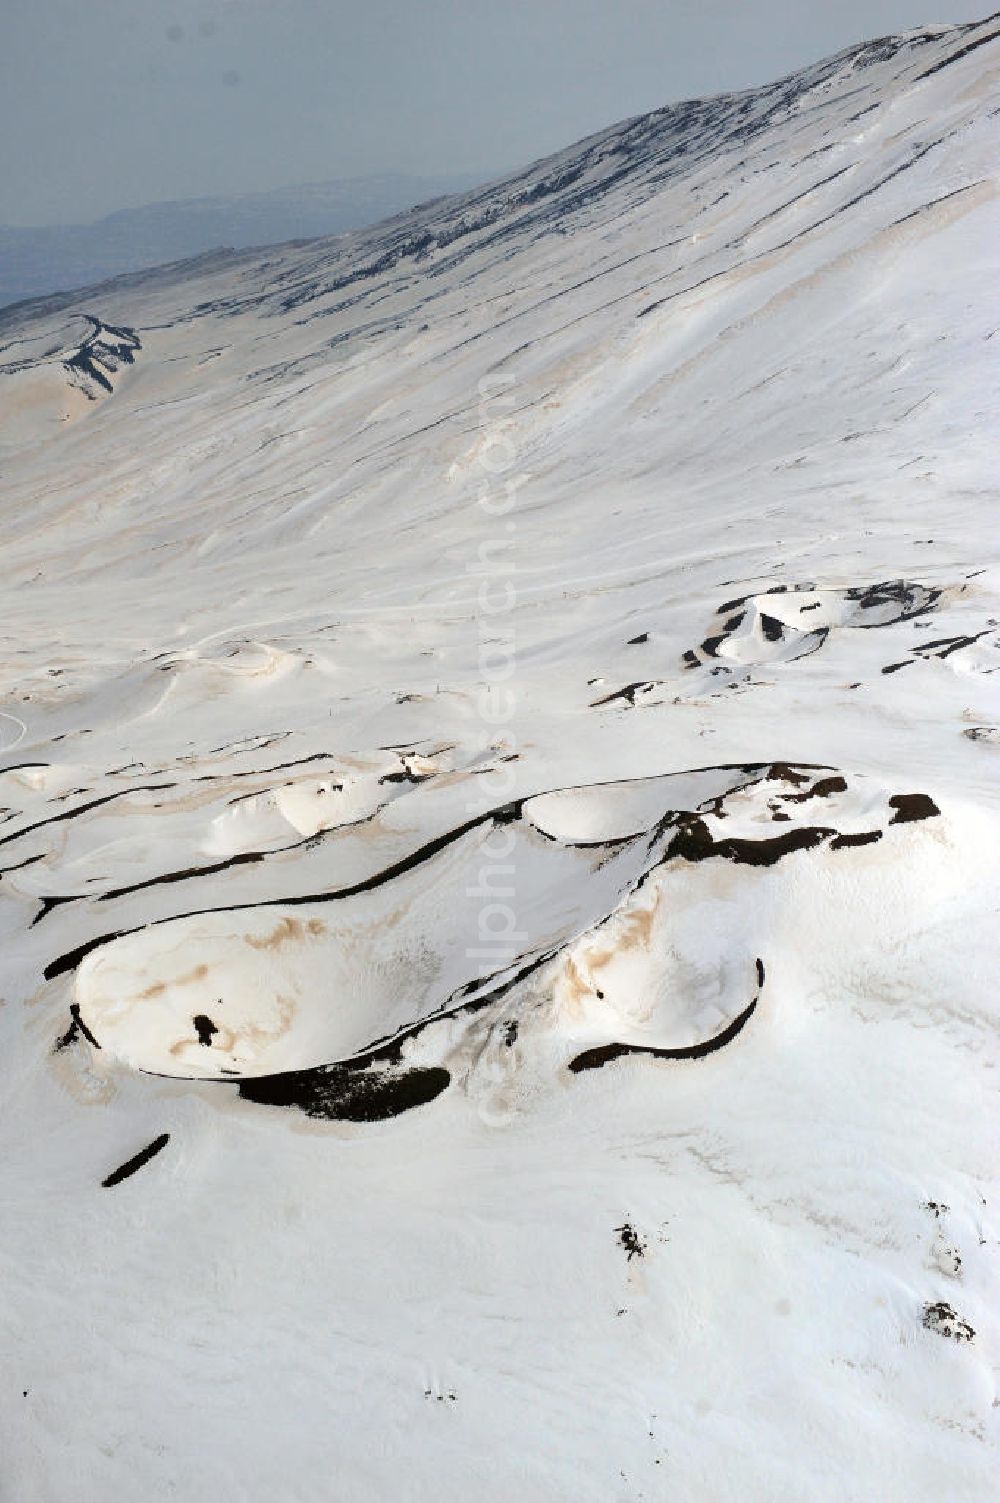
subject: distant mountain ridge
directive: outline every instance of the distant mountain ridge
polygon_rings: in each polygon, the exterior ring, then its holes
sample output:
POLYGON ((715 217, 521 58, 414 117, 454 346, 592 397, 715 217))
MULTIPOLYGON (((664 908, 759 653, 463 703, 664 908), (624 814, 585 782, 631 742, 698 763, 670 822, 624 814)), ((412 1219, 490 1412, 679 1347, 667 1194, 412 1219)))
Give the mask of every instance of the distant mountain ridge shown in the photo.
POLYGON ((0 226, 0 306, 82 286, 223 247, 235 249, 331 235, 362 227, 429 199, 477 185, 477 175, 414 175, 387 173, 243 194, 161 202, 115 212, 93 223, 38 227, 0 226))

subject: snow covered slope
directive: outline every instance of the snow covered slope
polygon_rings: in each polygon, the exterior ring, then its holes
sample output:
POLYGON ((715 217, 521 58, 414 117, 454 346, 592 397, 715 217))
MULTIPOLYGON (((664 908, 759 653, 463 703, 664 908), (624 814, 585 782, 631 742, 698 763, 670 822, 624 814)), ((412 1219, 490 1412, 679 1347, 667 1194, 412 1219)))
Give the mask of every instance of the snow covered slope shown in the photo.
POLYGON ((211 248, 261 246, 271 242, 342 233, 440 195, 466 189, 477 180, 471 175, 423 176, 382 174, 286 187, 261 192, 162 202, 117 211, 90 223, 29 227, 0 225, 0 306, 49 294, 55 290, 92 284, 121 274, 200 254, 211 248))
POLYGON ((1000 26, 996 21, 868 43, 764 90, 674 106, 610 129, 516 177, 345 238, 189 263, 0 315, 4 643, 0 667, 0 981, 3 1289, 0 1488, 19 1500, 465 1499, 970 1503, 992 1496, 1000 1457, 998 906, 1000 863, 1000 560, 996 540, 1000 26))

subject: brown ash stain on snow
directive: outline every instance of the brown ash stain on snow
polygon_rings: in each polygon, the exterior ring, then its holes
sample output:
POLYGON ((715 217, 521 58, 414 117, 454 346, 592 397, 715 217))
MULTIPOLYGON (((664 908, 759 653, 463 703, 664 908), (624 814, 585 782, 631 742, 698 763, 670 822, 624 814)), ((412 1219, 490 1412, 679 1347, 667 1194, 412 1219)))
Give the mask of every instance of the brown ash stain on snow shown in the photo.
POLYGON ((582 1016, 587 999, 593 994, 593 990, 581 974, 574 957, 570 954, 565 960, 562 973, 563 987, 563 1005, 565 1013, 570 1017, 582 1016))
POLYGON ((594 973, 606 968, 621 954, 636 950, 648 950, 652 947, 655 923, 662 895, 658 888, 651 906, 635 908, 622 914, 619 929, 614 943, 588 950, 578 959, 571 954, 566 957, 562 978, 565 984, 564 1000, 572 1013, 579 1014, 591 996, 603 1001, 604 993, 594 980, 594 973), (580 969, 585 966, 586 975, 580 969))
MULTIPOLYGON (((188 973, 176 978, 170 985, 177 986, 190 985, 202 980, 207 976, 209 967, 205 964, 198 964, 188 973)), ((153 983, 138 993, 137 1000, 142 1001, 149 1000, 163 995, 167 988, 167 983, 161 981, 153 983)))
POLYGON ((326 933, 326 925, 322 920, 315 918, 304 921, 286 915, 270 933, 264 936, 244 935, 245 943, 256 950, 267 951, 276 951, 289 942, 298 942, 310 938, 317 938, 326 933))
MULTIPOLYGON (((228 1026, 224 1019, 214 1020, 206 1014, 195 1015, 191 1020, 191 1034, 177 1039, 169 1046, 168 1053, 172 1058, 181 1059, 190 1054, 192 1049, 209 1048, 216 1054, 231 1056, 240 1044, 249 1044, 253 1053, 273 1043, 290 1031, 297 1009, 294 999, 279 993, 274 1000, 277 1016, 275 1022, 257 1023, 244 1018, 235 1026, 228 1026)), ((220 1075, 241 1076, 243 1071, 220 1067, 220 1075)), ((225 1005, 222 997, 215 1002, 217 1006, 225 1005)))

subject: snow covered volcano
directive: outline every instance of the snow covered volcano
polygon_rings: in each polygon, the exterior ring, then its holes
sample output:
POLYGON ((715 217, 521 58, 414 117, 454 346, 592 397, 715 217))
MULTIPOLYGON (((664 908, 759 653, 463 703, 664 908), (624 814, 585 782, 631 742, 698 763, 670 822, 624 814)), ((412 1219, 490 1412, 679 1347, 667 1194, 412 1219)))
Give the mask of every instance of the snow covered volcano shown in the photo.
POLYGON ((0 451, 4 609, 0 688, 0 1024, 4 1287, 0 1475, 16 1499, 500 1499, 698 1503, 980 1503, 994 1493, 998 1444, 1000 724, 997 408, 1000 25, 996 20, 869 42, 764 89, 669 107, 611 128, 514 177, 337 239, 204 258, 0 313, 0 451))

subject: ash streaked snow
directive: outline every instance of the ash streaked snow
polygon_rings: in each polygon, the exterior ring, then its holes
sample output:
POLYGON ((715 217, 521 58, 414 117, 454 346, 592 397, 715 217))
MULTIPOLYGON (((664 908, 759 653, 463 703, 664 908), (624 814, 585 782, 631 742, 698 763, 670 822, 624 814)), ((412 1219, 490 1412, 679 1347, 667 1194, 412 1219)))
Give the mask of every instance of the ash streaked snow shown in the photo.
POLYGON ((612 128, 516 177, 342 238, 195 261, 0 314, 4 599, 0 727, 0 1023, 3 1051, 4 1483, 20 1499, 489 1499, 981 1503, 998 1470, 998 1030, 996 910, 1000 859, 1000 568, 996 554, 998 26, 996 20, 866 44, 764 90, 675 106, 612 128))

